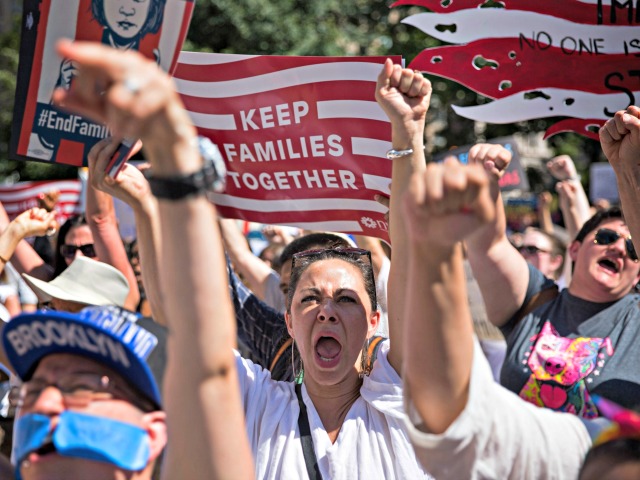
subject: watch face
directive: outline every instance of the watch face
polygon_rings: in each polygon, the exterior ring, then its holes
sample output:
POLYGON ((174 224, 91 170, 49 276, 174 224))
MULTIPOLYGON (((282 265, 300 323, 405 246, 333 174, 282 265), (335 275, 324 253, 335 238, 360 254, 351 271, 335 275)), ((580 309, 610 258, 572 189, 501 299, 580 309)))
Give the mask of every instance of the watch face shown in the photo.
POLYGON ((207 137, 198 136, 198 147, 201 155, 204 161, 204 165, 203 170, 205 183, 204 188, 209 191, 219 193, 224 191, 226 184, 226 166, 224 160, 218 147, 207 137))

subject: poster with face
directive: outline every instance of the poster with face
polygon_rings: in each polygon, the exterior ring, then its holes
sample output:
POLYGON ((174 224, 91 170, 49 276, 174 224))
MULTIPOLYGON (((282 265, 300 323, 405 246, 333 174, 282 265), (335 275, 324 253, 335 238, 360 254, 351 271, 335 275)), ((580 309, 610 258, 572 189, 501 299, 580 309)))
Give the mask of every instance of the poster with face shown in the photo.
POLYGON ((10 158, 76 165, 86 165, 86 157, 92 145, 110 134, 108 128, 104 125, 94 123, 80 116, 67 113, 50 103, 54 88, 71 88, 77 67, 72 62, 58 56, 55 51, 55 43, 62 38, 99 42, 117 49, 139 51, 144 55, 155 60, 165 71, 172 72, 186 34, 194 3, 189 0, 25 0, 23 6, 22 38, 10 152, 10 158))

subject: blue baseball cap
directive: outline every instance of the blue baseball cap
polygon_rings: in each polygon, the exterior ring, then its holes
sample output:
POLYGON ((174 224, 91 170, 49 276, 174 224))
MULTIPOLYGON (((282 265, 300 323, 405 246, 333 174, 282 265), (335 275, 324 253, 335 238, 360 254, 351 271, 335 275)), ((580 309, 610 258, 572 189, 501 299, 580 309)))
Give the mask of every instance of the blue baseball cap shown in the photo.
POLYGON ((19 315, 6 324, 2 333, 2 340, 5 351, 12 368, 23 381, 30 379, 42 357, 57 353, 69 353, 87 357, 110 368, 119 374, 148 399, 152 401, 158 408, 162 408, 161 385, 166 363, 166 345, 167 329, 147 318, 140 318, 134 313, 115 306, 101 307, 88 307, 77 313, 45 310, 19 315))

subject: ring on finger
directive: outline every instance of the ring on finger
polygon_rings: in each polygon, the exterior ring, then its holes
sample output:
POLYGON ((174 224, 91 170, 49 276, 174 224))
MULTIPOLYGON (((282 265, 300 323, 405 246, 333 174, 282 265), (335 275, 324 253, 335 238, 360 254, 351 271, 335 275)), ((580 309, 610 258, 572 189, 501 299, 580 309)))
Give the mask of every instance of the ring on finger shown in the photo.
POLYGON ((138 78, 132 77, 127 77, 123 82, 123 87, 131 93, 131 95, 135 96, 136 95, 140 92, 141 88, 141 83, 138 78))

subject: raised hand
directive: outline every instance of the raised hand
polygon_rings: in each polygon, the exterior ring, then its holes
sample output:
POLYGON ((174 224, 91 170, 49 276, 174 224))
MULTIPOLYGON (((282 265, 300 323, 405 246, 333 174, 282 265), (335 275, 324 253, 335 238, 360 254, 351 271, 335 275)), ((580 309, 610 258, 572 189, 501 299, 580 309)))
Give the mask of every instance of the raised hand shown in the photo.
POLYGON ((573 161, 569 155, 558 155, 560 156, 553 157, 546 165, 553 177, 560 181, 578 178, 576 167, 573 161))
POLYGON ((616 172, 619 168, 626 167, 636 167, 640 154, 640 108, 636 106, 631 106, 626 109, 616 112, 615 116, 606 122, 599 132, 601 146, 605 155, 616 172))
MULTIPOLYGON (((140 170, 127 162, 115 178, 108 175, 105 171, 106 166, 118 147, 118 143, 111 138, 107 138, 95 144, 88 154, 89 166, 89 177, 93 187, 125 202, 135 210, 144 202, 152 198, 148 182, 140 170)), ((134 148, 132 154, 138 151, 141 146, 140 142, 134 148)))
POLYGON ((398 65, 394 65, 391 60, 387 59, 381 72, 378 77, 376 91, 376 99, 390 119, 394 129, 401 128, 407 129, 409 134, 415 133, 418 128, 421 133, 424 128, 424 123, 429 105, 431 93, 431 84, 428 79, 424 78, 420 72, 408 69, 404 69, 398 65))
POLYGON ((512 153, 500 144, 494 144, 481 143, 473 145, 469 151, 468 160, 469 164, 476 164, 483 165, 486 171, 490 173, 493 178, 497 180, 501 177, 511 161, 512 157, 512 153))
POLYGON ((432 163, 427 166, 426 172, 413 174, 409 190, 404 194, 404 204, 407 221, 408 234, 414 242, 426 242, 430 245, 448 247, 464 239, 483 225, 493 220, 495 216, 495 207, 489 192, 489 178, 485 170, 479 165, 464 166, 451 157, 440 163, 432 163))
POLYGON ((44 209, 35 207, 21 213, 10 223, 9 227, 21 238, 28 238, 26 237, 49 235, 56 231, 58 225, 55 217, 57 212, 49 212, 44 209))

